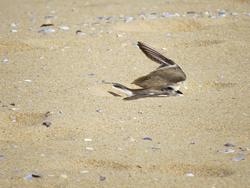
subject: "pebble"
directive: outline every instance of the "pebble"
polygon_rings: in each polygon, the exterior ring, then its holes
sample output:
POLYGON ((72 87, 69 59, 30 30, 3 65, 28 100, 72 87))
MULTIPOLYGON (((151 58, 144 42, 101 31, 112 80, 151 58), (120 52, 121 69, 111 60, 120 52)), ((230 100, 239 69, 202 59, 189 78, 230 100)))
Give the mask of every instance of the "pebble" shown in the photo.
POLYGON ((99 179, 101 181, 105 181, 106 179, 106 177, 104 176, 100 176, 99 179))
POLYGON ((60 26, 59 28, 64 31, 68 31, 70 28, 67 26, 60 26))
POLYGON ((85 149, 89 151, 94 151, 94 148, 92 147, 86 147, 85 149))
POLYGON ((232 159, 232 161, 239 162, 237 161, 245 160, 245 155, 243 154, 239 154, 238 156, 232 159))
POLYGON ((225 17, 226 15, 226 11, 224 10, 219 10, 218 12, 218 16, 221 17, 225 17))
POLYGON ((5 57, 2 61, 4 64, 8 64, 9 63, 9 59, 5 57))
POLYGON ((4 159, 4 155, 0 155, 0 160, 3 160, 4 159))
POLYGON ((40 175, 35 173, 32 173, 27 175, 23 178, 26 180, 32 180, 34 178, 41 178, 41 176, 40 175))
POLYGON ((230 153, 234 153, 236 151, 234 149, 228 148, 230 149, 226 149, 222 152, 227 154, 230 153))
POLYGON ((235 147, 235 145, 231 143, 227 143, 223 145, 226 147, 235 147))
POLYGON ((47 127, 50 127, 52 123, 48 121, 46 121, 41 124, 47 127))
POLYGON ((33 81, 31 80, 27 79, 23 81, 31 83, 33 81))
POLYGON ((134 17, 130 16, 126 16, 125 15, 124 20, 126 23, 130 22, 134 20, 134 17))
POLYGON ((74 33, 76 33, 76 35, 82 36, 87 34, 81 31, 82 30, 78 30, 74 33))
POLYGON ((83 170, 79 172, 82 174, 86 174, 90 172, 87 170, 83 170))
POLYGON ((84 141, 87 142, 91 142, 93 140, 90 138, 85 138, 84 141))
POLYGON ((101 113, 103 111, 100 109, 96 109, 96 112, 101 113))
POLYGON ((45 27, 54 26, 54 24, 50 23, 45 23, 47 24, 43 24, 39 27, 45 27))
POLYGON ((43 28, 37 32, 42 33, 52 33, 56 32, 56 30, 52 28, 43 28))
POLYGON ((194 174, 192 172, 188 172, 187 174, 186 172, 186 176, 190 177, 194 177, 194 174))
POLYGON ((16 29, 11 29, 12 34, 13 33, 17 33, 19 31, 16 29))

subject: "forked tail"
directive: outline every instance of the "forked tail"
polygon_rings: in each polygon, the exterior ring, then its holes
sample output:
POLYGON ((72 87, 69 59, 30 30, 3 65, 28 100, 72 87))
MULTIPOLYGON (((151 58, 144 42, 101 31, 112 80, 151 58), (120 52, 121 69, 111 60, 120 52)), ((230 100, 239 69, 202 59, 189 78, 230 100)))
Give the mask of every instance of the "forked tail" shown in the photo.
POLYGON ((122 92, 126 94, 126 95, 130 97, 133 96, 134 96, 134 95, 133 91, 129 88, 121 84, 117 83, 112 83, 113 87, 113 88, 117 89, 122 92))

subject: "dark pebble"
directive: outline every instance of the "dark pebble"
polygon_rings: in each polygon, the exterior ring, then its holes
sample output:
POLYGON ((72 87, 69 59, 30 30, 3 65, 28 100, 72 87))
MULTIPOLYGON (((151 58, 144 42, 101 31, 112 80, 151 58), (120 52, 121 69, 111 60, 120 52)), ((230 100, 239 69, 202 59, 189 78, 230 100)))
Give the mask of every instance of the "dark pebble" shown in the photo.
POLYGON ((48 121, 46 121, 41 124, 47 127, 50 127, 52 123, 48 121))
POLYGON ((104 176, 100 176, 99 179, 101 181, 105 181, 106 179, 106 177, 104 176))
POLYGON ((235 147, 235 145, 230 143, 227 143, 223 145, 226 147, 235 147))

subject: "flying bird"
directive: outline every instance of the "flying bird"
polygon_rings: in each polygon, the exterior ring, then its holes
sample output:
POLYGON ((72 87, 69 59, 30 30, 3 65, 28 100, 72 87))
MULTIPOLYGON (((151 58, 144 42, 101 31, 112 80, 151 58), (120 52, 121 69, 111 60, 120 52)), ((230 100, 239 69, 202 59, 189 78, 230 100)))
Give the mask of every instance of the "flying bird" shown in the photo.
POLYGON ((144 76, 138 78, 131 83, 142 88, 137 89, 132 89, 118 83, 112 83, 113 88, 117 89, 126 94, 128 96, 123 100, 130 100, 148 97, 159 97, 176 96, 180 96, 184 94, 179 90, 180 84, 186 80, 186 75, 179 65, 178 65, 173 61, 164 56, 155 50, 149 47, 142 42, 138 42, 137 45, 148 58, 161 65, 157 69, 144 76))

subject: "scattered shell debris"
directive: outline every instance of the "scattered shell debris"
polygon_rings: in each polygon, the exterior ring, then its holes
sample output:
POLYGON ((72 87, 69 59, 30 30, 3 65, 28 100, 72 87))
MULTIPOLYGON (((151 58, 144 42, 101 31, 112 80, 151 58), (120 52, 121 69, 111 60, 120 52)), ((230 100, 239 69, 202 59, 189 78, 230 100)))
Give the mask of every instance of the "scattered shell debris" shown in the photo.
POLYGON ((61 25, 63 26, 59 26, 59 30, 60 29, 64 31, 68 31, 70 28, 67 26, 61 25))

